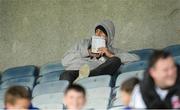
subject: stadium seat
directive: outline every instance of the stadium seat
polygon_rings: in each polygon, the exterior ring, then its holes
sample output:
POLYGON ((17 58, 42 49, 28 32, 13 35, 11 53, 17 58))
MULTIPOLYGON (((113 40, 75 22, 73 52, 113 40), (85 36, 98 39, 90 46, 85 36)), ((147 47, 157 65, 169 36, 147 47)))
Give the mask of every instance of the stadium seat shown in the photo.
POLYGON ((113 107, 107 110, 125 110, 126 106, 115 106, 117 107, 113 107))
MULTIPOLYGON (((2 100, 0 100, 0 108, 5 108, 4 107, 4 101, 2 100)), ((4 109, 0 109, 2 110, 4 109)))
POLYGON ((49 63, 44 65, 40 68, 40 76, 45 75, 45 74, 57 71, 64 71, 64 68, 62 64, 58 62, 59 63, 55 62, 51 62, 53 63, 49 63))
POLYGON ((169 52, 175 57, 176 56, 180 56, 180 44, 175 44, 177 45, 172 45, 165 48, 164 49, 164 50, 169 52))
POLYGON ((86 89, 87 95, 87 99, 96 99, 96 98, 100 99, 105 98, 109 98, 110 100, 111 96, 110 98, 111 94, 111 89, 112 91, 111 87, 100 87, 96 88, 86 89))
POLYGON ((101 87, 107 87, 111 86, 111 76, 109 75, 100 75, 101 76, 86 77, 88 78, 81 79, 76 82, 74 82, 83 86, 83 87, 88 89, 92 88, 101 87))
POLYGON ((133 62, 122 65, 120 69, 121 70, 121 74, 122 73, 133 71, 144 70, 147 68, 148 62, 146 61, 135 61, 137 62, 133 62))
POLYGON ((56 71, 54 72, 53 72, 46 74, 41 77, 40 76, 39 83, 51 82, 54 81, 58 81, 60 76, 61 73, 62 75, 63 71, 56 71))
POLYGON ((44 83, 41 84, 41 83, 35 86, 32 94, 33 97, 40 95, 54 93, 60 92, 64 92, 64 91, 69 84, 69 82, 65 80, 58 80, 60 81, 56 81, 44 83))
POLYGON ((11 86, 20 85, 21 86, 28 87, 31 91, 33 89, 35 82, 35 77, 33 76, 29 77, 23 77, 11 79, 5 81, 1 84, 1 88, 7 88, 11 86))
POLYGON ((112 93, 111 89, 112 91, 111 87, 97 87, 99 88, 94 88, 86 89, 87 95, 87 103, 85 108, 88 109, 103 109, 103 110, 108 108, 109 107, 109 103, 111 96, 111 91, 112 93))
POLYGON ((2 81, 3 81, 14 78, 22 77, 33 76, 37 76, 38 75, 37 68, 33 65, 29 65, 27 66, 23 66, 10 68, 4 71, 2 75, 2 81))
POLYGON ((134 71, 123 73, 122 73, 118 76, 116 82, 116 86, 115 84, 116 87, 121 85, 124 81, 132 77, 136 77, 140 79, 144 78, 143 77, 144 70, 140 70, 138 71, 134 71))
MULTIPOLYGON (((39 105, 53 104, 57 103, 58 104, 63 103, 63 99, 64 93, 62 92, 56 92, 54 93, 48 93, 36 96, 32 99, 32 102, 33 106, 39 107, 39 105)), ((56 106, 53 107, 53 108, 54 109, 56 106)))
POLYGON ((180 65, 180 55, 175 57, 174 58, 176 63, 180 65))
POLYGON ((4 101, 2 100, 4 100, 4 96, 7 89, 0 89, 0 100, 4 101))
POLYGON ((107 110, 109 106, 109 99, 108 98, 104 98, 100 99, 96 98, 97 99, 93 99, 87 100, 87 102, 85 108, 86 109, 100 110, 107 110))
POLYGON ((153 53, 154 51, 154 49, 143 49, 139 50, 134 50, 129 52, 129 53, 133 53, 138 55, 140 58, 140 60, 148 60, 153 53))
POLYGON ((57 103, 53 103, 55 104, 41 104, 37 105, 40 110, 65 110, 63 108, 63 104, 57 103))

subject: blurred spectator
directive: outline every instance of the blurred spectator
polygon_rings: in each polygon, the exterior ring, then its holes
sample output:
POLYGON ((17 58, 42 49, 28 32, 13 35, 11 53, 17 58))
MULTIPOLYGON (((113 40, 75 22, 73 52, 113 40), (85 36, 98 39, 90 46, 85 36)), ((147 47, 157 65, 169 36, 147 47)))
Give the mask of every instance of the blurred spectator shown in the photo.
POLYGON ((132 92, 135 86, 135 85, 139 83, 139 79, 134 77, 132 78, 131 78, 123 82, 120 89, 121 100, 124 106, 125 105, 127 107, 128 107, 131 97, 132 92))
POLYGON ((174 60, 170 53, 162 51, 163 50, 156 50, 149 60, 149 65, 145 73, 144 72, 144 77, 140 85, 135 86, 134 90, 133 91, 132 98, 130 104, 131 107, 137 108, 160 109, 166 108, 167 109, 179 109, 180 107, 180 75, 179 66, 176 65, 174 60))
POLYGON ((75 84, 73 84, 68 87, 67 88, 65 91, 64 97, 64 101, 65 109, 72 110, 82 110, 86 103, 86 94, 85 90, 82 86, 75 84))
POLYGON ((31 99, 29 91, 24 87, 20 86, 14 86, 10 87, 7 91, 6 90, 4 103, 5 105, 5 109, 10 110, 14 109, 18 110, 22 110, 20 109, 25 110, 32 109, 36 109, 38 108, 33 108, 31 105, 31 99))

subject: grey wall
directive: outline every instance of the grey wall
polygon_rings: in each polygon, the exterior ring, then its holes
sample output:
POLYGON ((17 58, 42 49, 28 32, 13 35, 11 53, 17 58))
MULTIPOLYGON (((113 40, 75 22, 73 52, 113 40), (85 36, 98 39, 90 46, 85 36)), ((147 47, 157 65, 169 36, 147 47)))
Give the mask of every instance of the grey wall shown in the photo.
POLYGON ((115 23, 116 29, 116 36, 114 46, 118 47, 124 50, 130 50, 144 48, 161 48, 171 44, 180 43, 180 21, 180 0, 0 0, 0 70, 3 70, 9 67, 22 65, 29 64, 41 65, 46 63, 52 61, 60 60, 65 51, 75 44, 75 42, 86 37, 90 37, 93 29, 94 24, 104 19, 111 19, 115 23))

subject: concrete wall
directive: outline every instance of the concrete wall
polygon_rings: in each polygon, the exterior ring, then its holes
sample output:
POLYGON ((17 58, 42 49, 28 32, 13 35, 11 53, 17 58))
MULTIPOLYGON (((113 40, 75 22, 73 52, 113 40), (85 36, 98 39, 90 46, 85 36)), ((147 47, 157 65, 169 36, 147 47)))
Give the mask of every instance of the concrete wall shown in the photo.
POLYGON ((74 45, 74 43, 86 37, 90 37, 92 35, 91 33, 93 30, 94 24, 104 19, 111 19, 115 23, 116 29, 116 37, 114 42, 114 46, 118 47, 124 50, 130 50, 144 48, 161 48, 167 46, 171 44, 180 43, 180 21, 180 0, 0 0, 0 71, 10 67, 15 66, 30 64, 41 65, 46 63, 52 61, 60 60, 67 49, 74 45))

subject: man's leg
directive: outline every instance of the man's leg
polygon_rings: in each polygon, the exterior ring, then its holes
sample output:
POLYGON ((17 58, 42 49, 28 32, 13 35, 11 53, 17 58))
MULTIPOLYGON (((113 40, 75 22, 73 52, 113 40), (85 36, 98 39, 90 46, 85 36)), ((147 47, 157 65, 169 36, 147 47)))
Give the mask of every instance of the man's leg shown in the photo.
POLYGON ((60 75, 60 80, 68 80, 70 83, 71 85, 75 79, 76 81, 76 79, 79 75, 79 70, 65 70, 65 72, 60 75))
POLYGON ((121 64, 121 62, 120 58, 116 57, 111 57, 113 58, 110 58, 105 62, 93 70, 90 71, 90 75, 88 76, 92 77, 91 76, 106 75, 113 75, 113 73, 117 72, 117 71, 119 68, 121 64))

